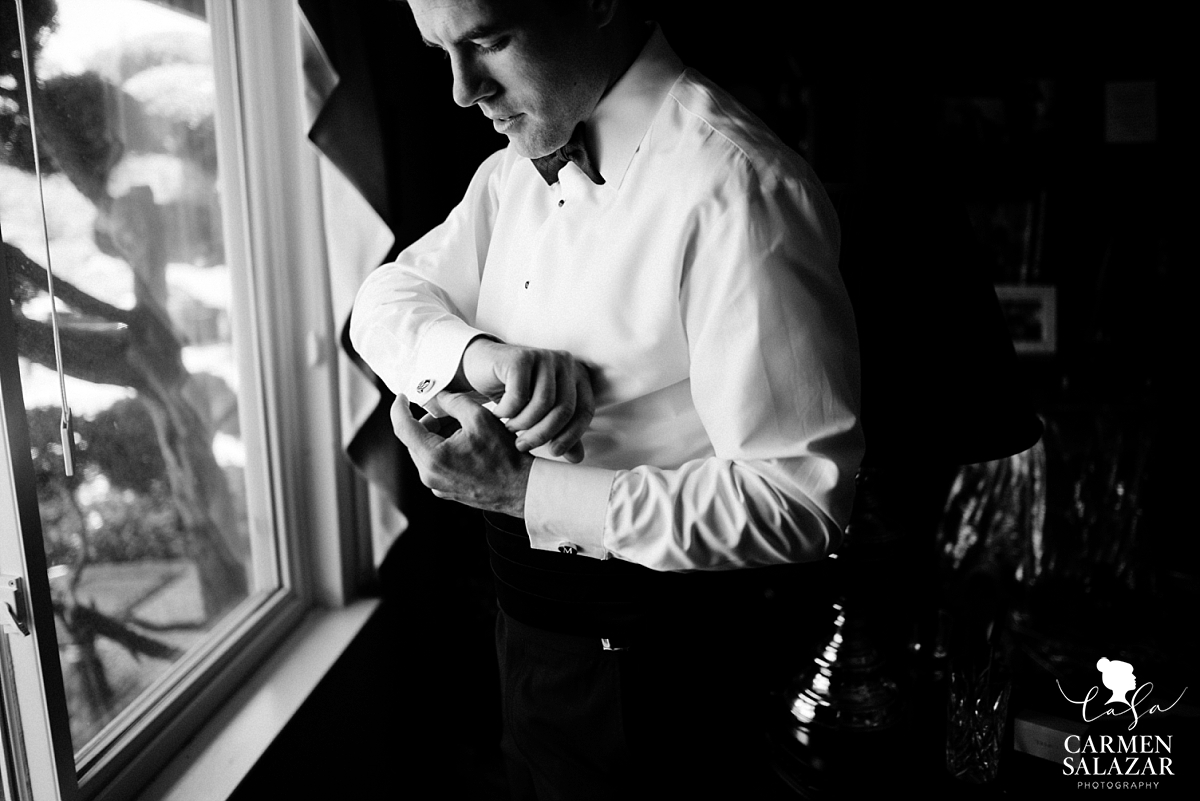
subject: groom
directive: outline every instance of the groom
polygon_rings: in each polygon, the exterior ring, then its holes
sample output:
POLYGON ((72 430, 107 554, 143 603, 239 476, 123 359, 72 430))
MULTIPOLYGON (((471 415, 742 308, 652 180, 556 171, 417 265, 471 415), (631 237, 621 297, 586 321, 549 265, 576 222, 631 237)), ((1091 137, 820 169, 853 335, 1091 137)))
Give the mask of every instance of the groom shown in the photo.
POLYGON ((483 509, 500 607, 497 636, 503 695, 504 749, 514 798, 547 799, 642 797, 764 798, 773 792, 761 740, 762 666, 755 660, 753 568, 821 559, 840 544, 863 446, 858 417, 858 354, 854 318, 838 271, 839 225, 826 195, 807 165, 726 92, 682 65, 663 35, 622 0, 409 0, 424 43, 446 53, 456 104, 479 107, 509 144, 482 163, 451 216, 366 280, 356 300, 351 331, 356 349, 399 397, 392 421, 426 483, 437 495, 483 509), (420 404, 428 414, 414 419, 408 401, 420 404))

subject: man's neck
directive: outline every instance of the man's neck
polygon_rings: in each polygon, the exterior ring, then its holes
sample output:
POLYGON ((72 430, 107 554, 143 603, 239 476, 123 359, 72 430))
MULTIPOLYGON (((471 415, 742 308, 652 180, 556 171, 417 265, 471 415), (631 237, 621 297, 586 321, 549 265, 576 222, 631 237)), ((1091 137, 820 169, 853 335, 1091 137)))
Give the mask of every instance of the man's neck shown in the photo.
POLYGON ((650 23, 625 19, 614 19, 610 26, 614 40, 609 51, 612 55, 610 61, 609 80, 601 100, 628 70, 637 59, 653 32, 654 26, 650 23))

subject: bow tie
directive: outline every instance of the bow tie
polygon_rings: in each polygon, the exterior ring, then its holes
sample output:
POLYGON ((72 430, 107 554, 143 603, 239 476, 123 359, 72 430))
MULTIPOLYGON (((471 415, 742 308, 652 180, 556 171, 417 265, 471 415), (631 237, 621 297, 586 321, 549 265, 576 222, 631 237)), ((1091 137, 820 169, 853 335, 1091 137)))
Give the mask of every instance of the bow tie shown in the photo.
POLYGON ((542 157, 532 159, 532 163, 545 180, 551 186, 557 182, 559 170, 569 161, 575 162, 582 172, 596 184, 600 185, 606 183, 592 163, 583 140, 584 124, 581 122, 576 126, 568 143, 556 151, 542 157))

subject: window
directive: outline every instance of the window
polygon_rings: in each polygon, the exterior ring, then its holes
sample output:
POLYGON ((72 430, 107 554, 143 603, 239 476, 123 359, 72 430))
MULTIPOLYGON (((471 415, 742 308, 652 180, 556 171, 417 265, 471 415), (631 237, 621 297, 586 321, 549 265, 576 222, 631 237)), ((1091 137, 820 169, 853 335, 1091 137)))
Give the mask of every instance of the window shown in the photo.
POLYGON ((316 158, 303 139, 294 3, 185 0, 0 0, 0 272, 0 385, 4 428, 0 456, 0 571, 25 597, 9 596, 15 613, 29 611, 28 637, 13 630, 2 638, 5 793, 11 798, 127 798, 314 603, 343 603, 353 579, 352 480, 338 454, 337 386, 316 158), (73 473, 68 475, 62 437, 64 397, 73 430, 73 473), (33 79, 33 120, 26 99, 26 69, 33 79), (18 40, 18 8, 24 11, 25 47, 18 40))

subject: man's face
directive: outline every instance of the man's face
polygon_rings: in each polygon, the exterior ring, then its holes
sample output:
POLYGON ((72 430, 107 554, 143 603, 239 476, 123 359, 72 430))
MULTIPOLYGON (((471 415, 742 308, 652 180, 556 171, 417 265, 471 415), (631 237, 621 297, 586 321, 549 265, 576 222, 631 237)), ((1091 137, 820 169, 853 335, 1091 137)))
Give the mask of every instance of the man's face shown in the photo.
POLYGON ((418 27, 427 44, 446 51, 453 75, 453 98, 463 108, 477 104, 498 131, 507 135, 520 154, 534 159, 552 152, 567 142, 577 123, 589 117, 608 85, 599 29, 603 22, 590 0, 408 0, 418 27))

